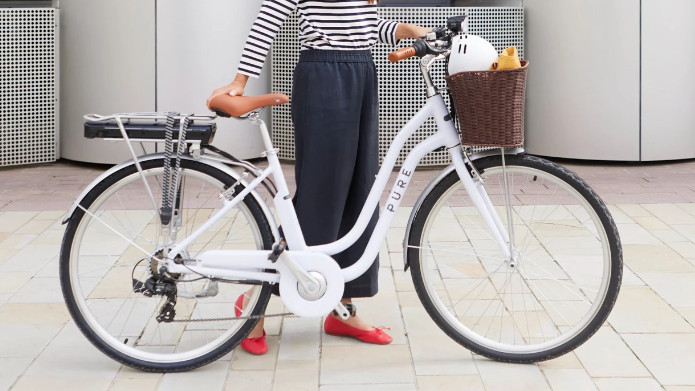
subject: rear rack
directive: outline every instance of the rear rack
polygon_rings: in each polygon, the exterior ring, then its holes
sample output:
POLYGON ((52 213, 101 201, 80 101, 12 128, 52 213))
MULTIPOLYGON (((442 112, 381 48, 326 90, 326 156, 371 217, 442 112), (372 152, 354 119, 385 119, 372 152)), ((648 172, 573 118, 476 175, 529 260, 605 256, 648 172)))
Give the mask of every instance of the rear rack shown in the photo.
MULTIPOLYGON (((145 142, 161 142, 165 140, 167 114, 163 113, 127 113, 104 116, 93 114, 85 115, 84 136, 89 139, 96 138, 111 140, 119 140, 145 142)), ((178 139, 181 119, 186 118, 191 120, 186 133, 185 143, 208 145, 212 142, 216 131, 216 125, 213 121, 217 116, 187 115, 177 114, 173 116, 175 120, 174 139, 178 139)))

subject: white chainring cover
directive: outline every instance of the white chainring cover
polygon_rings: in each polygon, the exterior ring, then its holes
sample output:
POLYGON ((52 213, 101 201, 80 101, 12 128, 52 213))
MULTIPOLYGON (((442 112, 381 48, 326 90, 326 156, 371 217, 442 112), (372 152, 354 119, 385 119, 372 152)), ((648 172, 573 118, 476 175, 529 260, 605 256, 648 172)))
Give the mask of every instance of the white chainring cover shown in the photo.
POLYGON ((286 307, 296 315, 304 317, 320 317, 328 314, 335 308, 342 298, 345 284, 341 269, 335 260, 329 256, 321 253, 300 251, 296 252, 287 250, 288 255, 299 265, 309 273, 313 272, 321 274, 326 282, 326 290, 323 295, 315 300, 308 300, 301 296, 299 289, 299 283, 288 267, 284 264, 281 257, 276 266, 281 275, 279 289, 281 298, 286 307))

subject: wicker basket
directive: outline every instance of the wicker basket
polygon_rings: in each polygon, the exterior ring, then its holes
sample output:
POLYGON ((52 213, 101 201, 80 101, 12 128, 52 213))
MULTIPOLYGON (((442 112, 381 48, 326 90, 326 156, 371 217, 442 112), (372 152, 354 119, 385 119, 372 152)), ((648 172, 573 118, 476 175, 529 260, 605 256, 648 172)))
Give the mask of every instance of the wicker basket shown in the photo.
POLYGON ((524 109, 526 78, 528 61, 521 61, 521 68, 508 70, 463 72, 445 77, 450 89, 450 95, 458 117, 463 145, 494 147, 517 147, 522 145, 524 140, 524 109))

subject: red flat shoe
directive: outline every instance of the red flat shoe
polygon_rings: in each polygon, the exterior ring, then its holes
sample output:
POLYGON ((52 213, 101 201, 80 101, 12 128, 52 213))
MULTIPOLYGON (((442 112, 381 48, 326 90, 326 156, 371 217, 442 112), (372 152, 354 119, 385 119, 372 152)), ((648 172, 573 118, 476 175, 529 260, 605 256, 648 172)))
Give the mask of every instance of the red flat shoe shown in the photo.
POLYGON ((246 338, 241 342, 240 346, 246 351, 251 354, 258 355, 262 355, 268 352, 268 348, 266 340, 266 334, 263 330, 263 336, 255 338, 246 338))
POLYGON ((392 337, 387 334, 380 328, 374 328, 368 331, 359 329, 342 322, 332 315, 327 315, 324 325, 324 330, 327 334, 337 336, 346 336, 358 339, 363 342, 384 345, 392 342, 392 337))
MULTIPOLYGON (((262 337, 250 338, 246 338, 241 342, 240 346, 246 351, 251 354, 257 355, 261 355, 267 353, 268 349, 266 338, 266 334, 264 330, 262 337)), ((235 303, 235 313, 238 318, 242 314, 243 302, 244 294, 241 294, 235 303)))

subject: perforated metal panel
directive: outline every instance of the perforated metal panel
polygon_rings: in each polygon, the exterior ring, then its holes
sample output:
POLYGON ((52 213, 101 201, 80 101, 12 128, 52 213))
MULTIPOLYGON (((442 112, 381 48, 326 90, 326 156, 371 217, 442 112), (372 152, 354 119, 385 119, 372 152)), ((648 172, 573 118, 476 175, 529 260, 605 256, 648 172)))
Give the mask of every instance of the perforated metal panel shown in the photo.
MULTIPOLYGON (((380 116, 380 160, 384 157, 392 140, 402 127, 425 104, 425 92, 424 83, 415 59, 410 59, 394 64, 388 63, 387 54, 396 49, 386 45, 378 45, 372 50, 379 76, 380 116)), ((469 15, 469 32, 484 37, 492 43, 498 51, 510 46, 516 46, 522 58, 524 51, 523 29, 524 25, 523 8, 517 7, 473 8, 445 7, 410 8, 400 7, 380 7, 379 16, 384 19, 416 24, 429 27, 443 26, 447 18, 465 13, 469 15)), ((272 91, 285 93, 291 96, 292 73, 299 56, 298 21, 294 12, 284 24, 275 40, 271 56, 272 66, 272 91)), ((273 141, 280 150, 280 157, 294 160, 294 144, 293 129, 289 105, 273 107, 272 122, 273 141)), ((412 147, 436 131, 435 123, 430 119, 408 142, 398 161, 399 165, 412 147)), ((448 152, 433 152, 422 160, 421 165, 434 165, 449 164, 448 152)), ((444 64, 440 62, 433 71, 433 80, 441 87, 445 87, 444 74, 444 64)), ((407 39, 398 46, 405 46, 407 39)), ((444 94, 447 103, 449 97, 444 94)))
POLYGON ((58 156, 57 147, 57 46, 58 41, 57 10, 50 8, 0 8, 0 166, 5 166, 56 161, 58 156))

